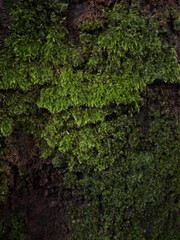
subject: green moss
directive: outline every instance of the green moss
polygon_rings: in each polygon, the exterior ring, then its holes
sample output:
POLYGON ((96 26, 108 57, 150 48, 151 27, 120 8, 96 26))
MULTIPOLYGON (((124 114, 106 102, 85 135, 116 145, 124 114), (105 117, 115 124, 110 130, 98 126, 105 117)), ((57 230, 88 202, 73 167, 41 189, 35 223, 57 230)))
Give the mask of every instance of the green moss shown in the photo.
MULTIPOLYGON (((85 197, 85 205, 81 206, 72 213, 72 227, 73 239, 135 239, 139 240, 146 239, 177 239, 178 194, 179 174, 178 160, 179 152, 178 132, 179 122, 172 114, 149 110, 144 113, 142 106, 148 108, 145 96, 147 88, 156 81, 179 84, 180 76, 180 68, 177 62, 177 57, 174 47, 165 42, 159 30, 159 23, 153 16, 144 18, 138 12, 133 4, 128 9, 117 3, 112 10, 105 14, 103 19, 90 23, 86 20, 79 28, 80 42, 77 47, 68 40, 69 34, 64 21, 68 7, 68 1, 46 1, 38 0, 35 8, 32 0, 24 1, 18 0, 13 6, 11 13, 10 35, 1 51, 0 64, 0 134, 6 137, 12 133, 13 127, 22 126, 29 132, 39 137, 40 141, 45 141, 48 146, 43 157, 52 157, 52 161, 55 165, 66 173, 66 183, 69 188, 74 188, 77 195, 85 197)), ((14 228, 11 239, 16 239, 14 228)), ((151 102, 153 97, 149 96, 151 102)))
POLYGON ((145 89, 147 85, 153 83, 156 79, 161 79, 161 81, 175 83, 179 82, 180 72, 177 62, 175 50, 163 43, 158 33, 156 24, 152 18, 148 24, 139 16, 136 10, 121 11, 118 4, 104 22, 99 25, 89 24, 85 21, 81 28, 82 49, 79 53, 83 52, 84 58, 83 64, 78 67, 78 70, 71 67, 63 69, 58 82, 53 86, 42 91, 39 106, 47 108, 52 112, 60 112, 71 107, 83 106, 101 108, 111 103, 122 104, 129 104, 135 102, 137 105, 140 100, 140 93, 145 89), (100 28, 99 33, 97 33, 97 26, 100 28))
POLYGON ((165 82, 175 83, 179 82, 180 71, 177 62, 175 50, 163 42, 158 32, 158 24, 154 18, 149 19, 148 23, 139 15, 136 9, 132 7, 128 10, 124 9, 121 5, 117 4, 110 13, 106 13, 103 21, 97 21, 92 24, 85 21, 80 28, 80 32, 81 44, 77 47, 73 46, 67 39, 68 30, 64 27, 63 23, 66 9, 66 3, 60 4, 56 2, 48 3, 39 1, 36 9, 33 8, 33 3, 28 1, 20 7, 21 2, 20 0, 13 10, 11 16, 11 34, 4 48, 1 53, 0 65, 0 69, 2 76, 0 83, 0 89, 11 89, 34 93, 41 89, 41 94, 37 96, 37 106, 34 100, 34 107, 46 108, 53 113, 58 113, 73 108, 73 113, 77 112, 79 107, 93 108, 94 116, 86 114, 84 122, 94 122, 100 118, 99 110, 112 103, 127 105, 133 103, 139 106, 141 99, 140 94, 148 85, 159 79, 165 82), (39 14, 40 18, 36 19, 39 14))
POLYGON ((179 172, 179 143, 178 138, 179 124, 171 114, 161 114, 157 112, 148 112, 146 118, 147 133, 143 133, 142 126, 137 125, 139 120, 132 120, 126 117, 120 117, 115 120, 115 128, 111 128, 110 133, 104 136, 101 145, 101 154, 104 166, 107 160, 109 167, 105 170, 99 168, 100 172, 94 168, 89 171, 91 163, 97 159, 99 154, 97 149, 91 155, 87 153, 88 160, 83 162, 84 167, 75 167, 73 172, 66 175, 66 184, 74 189, 77 196, 81 196, 85 199, 85 203, 77 207, 72 210, 72 225, 73 239, 91 239, 163 239, 168 239, 166 236, 172 236, 169 239, 178 239, 178 200, 180 175, 179 172), (109 150, 107 146, 110 141, 109 150), (81 178, 77 177, 81 173, 81 178))
POLYGON ((7 220, 8 221, 1 221, 0 219, 0 236, 2 240, 26 240, 27 238, 27 236, 23 233, 24 227, 24 222, 20 214, 16 213, 12 213, 14 214, 11 214, 7 220))

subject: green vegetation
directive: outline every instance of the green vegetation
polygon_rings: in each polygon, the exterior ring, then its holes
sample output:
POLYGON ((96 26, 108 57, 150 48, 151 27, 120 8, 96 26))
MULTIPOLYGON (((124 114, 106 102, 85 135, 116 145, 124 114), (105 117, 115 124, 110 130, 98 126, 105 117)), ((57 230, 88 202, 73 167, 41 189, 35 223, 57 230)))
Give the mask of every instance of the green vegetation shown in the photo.
POLYGON ((23 232, 24 227, 24 223, 21 216, 17 213, 12 213, 6 221, 4 221, 0 220, 0 236, 1 240, 26 240, 27 238, 27 237, 23 232))
MULTIPOLYGON (((176 53, 173 45, 164 42, 158 30, 159 23, 152 15, 148 20, 139 15, 135 5, 127 9, 121 4, 116 4, 110 12, 105 12, 103 19, 90 23, 86 20, 79 26, 80 42, 78 46, 73 45, 69 39, 68 30, 65 23, 65 17, 68 10, 68 1, 48 1, 38 0, 35 8, 33 0, 22 1, 18 0, 13 6, 11 13, 10 35, 1 51, 0 64, 0 137, 8 137, 16 126, 20 126, 36 136, 46 148, 42 157, 51 157, 55 166, 66 173, 65 181, 67 185, 74 190, 76 195, 85 198, 85 206, 72 209, 72 239, 107 239, 138 240, 147 239, 178 240, 177 225, 178 221, 179 170, 178 159, 180 146, 178 141, 179 125, 178 118, 168 112, 150 109, 149 104, 154 96, 145 96, 149 85, 156 81, 179 84, 180 76, 180 67, 178 66, 176 53)), ((177 20, 175 29, 179 29, 177 20)))
POLYGON ((139 240, 144 239, 178 239, 179 235, 177 222, 178 212, 178 201, 180 177, 179 167, 179 162, 180 146, 178 136, 179 127, 177 122, 171 114, 151 111, 145 113, 146 115, 143 122, 139 125, 139 115, 136 119, 123 115, 117 116, 117 118, 95 127, 93 131, 104 136, 101 140, 101 153, 97 147, 93 147, 91 155, 88 153, 83 167, 76 167, 76 172, 68 172, 66 176, 66 182, 69 187, 73 187, 76 195, 85 199, 86 205, 74 207, 72 217, 72 223, 73 239, 88 239, 135 239, 139 240), (97 159, 101 159, 103 166, 107 170, 101 171, 94 171, 91 167, 97 159), (146 131, 143 132, 142 123, 145 124, 146 131))

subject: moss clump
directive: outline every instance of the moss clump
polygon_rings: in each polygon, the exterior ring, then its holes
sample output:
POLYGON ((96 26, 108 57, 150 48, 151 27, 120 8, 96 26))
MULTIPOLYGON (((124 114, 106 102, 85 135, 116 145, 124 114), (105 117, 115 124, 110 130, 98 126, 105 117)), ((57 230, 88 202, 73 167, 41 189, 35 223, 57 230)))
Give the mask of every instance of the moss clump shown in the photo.
POLYGON ((1 117, 1 132, 6 135, 11 132, 12 126, 14 121, 14 115, 27 116, 29 109, 47 108, 51 113, 59 113, 63 111, 71 112, 77 125, 92 122, 101 121, 106 113, 103 108, 110 104, 132 104, 139 106, 141 99, 140 94, 148 85, 159 79, 164 82, 175 83, 179 82, 179 67, 177 63, 176 54, 174 49, 163 42, 159 35, 156 21, 151 17, 148 23, 140 16, 135 8, 124 9, 121 4, 116 4, 110 13, 106 13, 103 21, 97 21, 92 24, 84 22, 80 29, 81 44, 77 47, 72 45, 67 39, 68 31, 63 22, 67 7, 67 2, 62 3, 38 1, 38 5, 35 9, 31 0, 23 4, 19 0, 14 7, 11 14, 11 34, 5 46, 1 51, 0 66, 1 76, 0 85, 0 89, 7 91, 1 93, 1 101, 4 106, 3 110, 4 114, 1 117), (4 111, 9 107, 7 99, 9 90, 19 94, 14 98, 9 112, 4 111), (4 129, 3 122, 6 122, 7 129, 4 129), (90 109, 91 114, 87 114, 87 108, 90 109), (80 109, 82 109, 82 119, 81 119, 80 109), (27 101, 27 94, 29 98, 27 101))
MULTIPOLYGON (((87 155, 86 159, 79 168, 75 167, 73 172, 66 175, 66 184, 74 189, 76 195, 85 201, 72 208, 72 229, 73 235, 72 239, 91 239, 135 239, 139 240, 146 239, 171 239, 178 240, 178 201, 180 177, 179 168, 179 144, 178 137, 179 125, 172 114, 149 111, 146 116, 145 122, 147 131, 144 133, 142 125, 139 125, 139 117, 132 119, 126 115, 118 117, 114 120, 104 123, 105 129, 104 136, 100 143, 101 145, 101 153, 95 145, 87 155), (91 168, 90 163, 92 164, 98 160, 107 166, 106 170, 97 171, 96 168, 91 168)), ((102 125, 97 125, 93 131, 99 133, 102 125)), ((100 134, 104 135, 102 129, 100 134)))
POLYGON ((74 64, 63 69, 61 73, 60 78, 54 85, 45 89, 41 92, 41 97, 39 102, 39 106, 47 108, 52 112, 60 112, 71 107, 78 107, 83 106, 101 108, 111 103, 122 104, 129 104, 133 102, 137 104, 140 100, 140 92, 144 90, 148 84, 152 84, 155 80, 160 79, 165 82, 177 83, 179 80, 179 67, 177 63, 175 50, 162 42, 158 34, 156 23, 153 22, 153 17, 147 25, 144 19, 139 16, 136 10, 130 9, 129 11, 120 9, 118 4, 103 22, 96 22, 96 25, 85 22, 81 27, 81 39, 82 45, 78 48, 82 56, 76 56, 74 64))

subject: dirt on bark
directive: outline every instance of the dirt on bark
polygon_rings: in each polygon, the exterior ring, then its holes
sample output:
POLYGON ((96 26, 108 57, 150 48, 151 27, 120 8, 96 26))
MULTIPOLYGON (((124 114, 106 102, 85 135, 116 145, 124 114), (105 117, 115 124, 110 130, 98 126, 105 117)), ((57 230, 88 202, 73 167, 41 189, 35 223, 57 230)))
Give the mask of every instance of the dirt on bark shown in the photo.
POLYGON ((9 179, 9 189, 7 201, 0 211, 0 218, 5 220, 13 209, 17 212, 21 212, 26 226, 25 232, 28 234, 28 240, 63 240, 70 239, 70 234, 68 225, 69 223, 69 217, 68 208, 72 203, 71 191, 64 188, 63 181, 63 174, 59 174, 57 170, 53 166, 50 160, 43 160, 40 158, 41 152, 40 154, 39 146, 33 136, 23 133, 22 129, 18 129, 7 139, 6 143, 9 149, 7 154, 5 163, 6 167, 6 178, 9 179))
POLYGON ((180 116, 180 85, 172 84, 158 83, 156 83, 150 86, 150 88, 154 91, 156 98, 156 100, 151 103, 150 102, 150 107, 151 107, 156 110, 168 110, 175 115, 180 116))
POLYGON ((0 43, 2 44, 4 41, 9 35, 9 27, 8 29, 9 23, 9 16, 7 12, 8 11, 4 4, 4 1, 2 0, 0 0, 0 43))
POLYGON ((114 5, 115 1, 113 0, 74 0, 72 4, 70 5, 69 10, 67 15, 67 19, 64 24, 68 27, 69 31, 69 37, 72 42, 76 44, 80 42, 78 29, 79 25, 85 21, 89 21, 91 23, 98 19, 102 19, 104 15, 104 10, 108 11, 114 5))

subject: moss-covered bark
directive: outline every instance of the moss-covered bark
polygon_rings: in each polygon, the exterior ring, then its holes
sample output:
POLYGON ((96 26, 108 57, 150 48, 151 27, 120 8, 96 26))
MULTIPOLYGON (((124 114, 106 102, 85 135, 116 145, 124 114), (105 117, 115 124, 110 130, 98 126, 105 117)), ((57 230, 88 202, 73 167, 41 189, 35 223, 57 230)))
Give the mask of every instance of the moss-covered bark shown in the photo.
MULTIPOLYGON (((180 68, 178 64, 176 49, 179 31, 179 23, 178 4, 174 1, 167 1, 168 5, 163 1, 95 1, 89 1, 85 4, 80 1, 36 1, 30 0, 24 1, 18 0, 11 5, 10 32, 9 36, 1 48, 0 65, 0 119, 1 153, 0 170, 6 175, 5 165, 8 148, 8 137, 17 129, 33 135, 41 145, 42 158, 49 158, 57 169, 65 173, 65 179, 66 187, 72 190, 74 197, 80 196, 81 201, 76 204, 72 203, 71 213, 72 219, 70 226, 72 239, 120 239, 124 240, 135 239, 139 240, 146 239, 178 239, 179 235, 178 229, 179 164, 179 131, 178 104, 173 111, 163 99, 156 95, 152 88, 156 84, 166 84, 166 89, 173 84, 179 90, 180 68), (84 11, 80 11, 81 5, 86 7, 84 11), (76 12, 72 14, 73 6, 76 12), (90 9, 92 14, 87 15, 90 9)), ((0 195, 4 194, 3 186, 0 195)), ((5 181, 3 176, 1 184, 5 181)))

